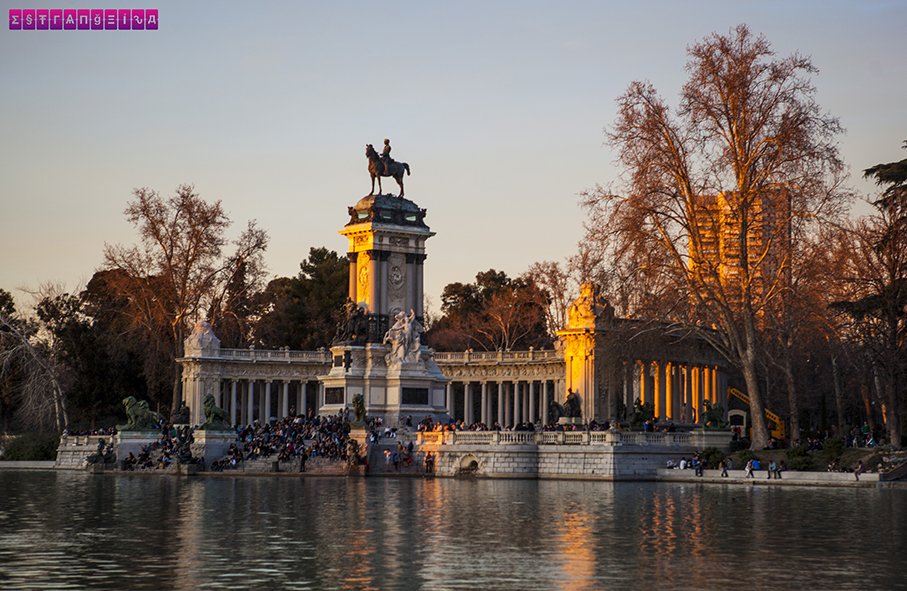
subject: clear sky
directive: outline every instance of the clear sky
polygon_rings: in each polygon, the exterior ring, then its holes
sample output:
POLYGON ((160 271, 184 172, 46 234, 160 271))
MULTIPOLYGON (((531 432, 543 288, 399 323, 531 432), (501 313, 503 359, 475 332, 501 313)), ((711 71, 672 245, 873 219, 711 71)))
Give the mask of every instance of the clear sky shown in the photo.
POLYGON ((648 79, 673 101, 683 81, 686 46, 715 31, 725 33, 741 21, 767 37, 780 56, 796 51, 813 57, 820 105, 842 120, 841 151, 853 171, 852 186, 865 194, 873 190, 858 174, 864 167, 905 157, 900 145, 907 136, 907 1, 531 2, 438 2, 118 1, 86 3, 57 0, 2 2, 4 20, 9 8, 159 8, 159 31, 18 31, 0 30, 0 287, 12 291, 54 280, 78 289, 101 264, 104 243, 134 243, 137 235, 122 213, 134 187, 147 186, 168 194, 180 183, 191 182, 204 198, 221 200, 238 230, 253 218, 272 236, 266 259, 273 275, 293 275, 312 245, 347 251, 339 230, 347 220, 346 209, 370 190, 363 145, 391 138, 394 156, 411 164, 406 195, 428 210, 427 222, 438 235, 429 241, 425 285, 435 310, 445 283, 472 280, 478 271, 494 267, 515 276, 538 260, 561 260, 573 253, 582 234, 583 212, 577 204, 579 191, 615 180, 614 152, 604 144, 602 130, 615 119, 615 100, 633 79, 648 79))

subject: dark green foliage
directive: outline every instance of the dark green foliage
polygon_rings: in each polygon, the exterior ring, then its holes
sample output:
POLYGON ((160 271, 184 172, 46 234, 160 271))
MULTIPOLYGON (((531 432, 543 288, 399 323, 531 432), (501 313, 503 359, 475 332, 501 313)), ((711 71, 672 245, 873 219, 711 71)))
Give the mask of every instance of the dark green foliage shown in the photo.
POLYGON ((845 448, 843 441, 840 439, 834 438, 836 439, 830 439, 824 442, 822 450, 817 455, 817 461, 824 465, 840 464, 841 457, 844 452, 845 448))
POLYGON ((739 461, 741 469, 749 460, 756 458, 756 454, 752 450, 746 449, 741 452, 739 456, 739 461))
POLYGON ((283 277, 272 280, 260 296, 258 304, 262 313, 253 332, 255 345, 267 349, 286 347, 293 349, 311 350, 329 346, 335 333, 341 307, 347 298, 349 262, 334 252, 322 247, 310 249, 309 257, 302 262, 300 275, 291 278, 283 277))
POLYGON ((8 292, 1 288, 0 289, 0 313, 10 317, 15 314, 15 306, 13 296, 8 292))
POLYGON ((700 451, 700 460, 702 461, 705 468, 714 469, 718 468, 720 462, 725 459, 726 455, 721 451, 714 447, 710 447, 700 451))
MULTIPOLYGON (((864 170, 864 178, 873 178, 878 186, 886 186, 881 199, 876 203, 884 207, 896 207, 899 201, 902 207, 907 197, 907 158, 901 161, 886 163, 881 163, 864 170)), ((904 141, 904 148, 907 148, 907 141, 904 141)))
POLYGON ((789 470, 798 471, 808 471, 813 469, 814 463, 813 458, 807 450, 806 448, 801 446, 789 449, 786 453, 786 460, 789 470))
POLYGON ((2 460, 7 461, 50 461, 55 459, 60 437, 57 433, 25 433, 10 441, 5 447, 2 460))
POLYGON ((730 446, 730 450, 732 453, 737 451, 746 450, 750 448, 751 443, 748 438, 741 438, 736 441, 731 441, 730 446))

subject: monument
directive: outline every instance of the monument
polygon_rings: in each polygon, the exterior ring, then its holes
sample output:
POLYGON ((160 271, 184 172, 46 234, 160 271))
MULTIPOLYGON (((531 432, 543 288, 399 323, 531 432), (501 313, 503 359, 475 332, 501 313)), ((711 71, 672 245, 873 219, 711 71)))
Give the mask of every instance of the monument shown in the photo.
MULTIPOLYGON (((332 366, 329 374, 319 377, 324 386, 324 403, 320 410, 321 415, 332 414, 352 407, 356 396, 361 394, 368 417, 381 416, 387 424, 396 424, 400 417, 410 415, 416 421, 429 415, 436 419, 447 413, 444 396, 447 380, 433 359, 433 353, 423 342, 423 265, 426 258, 425 243, 434 234, 425 223, 425 210, 406 198, 380 194, 369 194, 347 209, 350 219, 339 233, 349 240, 349 270, 348 301, 331 350, 332 366)), ((370 171, 380 163, 370 162, 370 171)))
POLYGON ((117 426, 118 433, 115 438, 116 459, 123 460, 131 453, 137 456, 141 453, 142 448, 153 443, 159 438, 162 419, 159 413, 150 410, 147 401, 141 401, 132 396, 128 396, 122 401, 127 417, 127 424, 117 426))

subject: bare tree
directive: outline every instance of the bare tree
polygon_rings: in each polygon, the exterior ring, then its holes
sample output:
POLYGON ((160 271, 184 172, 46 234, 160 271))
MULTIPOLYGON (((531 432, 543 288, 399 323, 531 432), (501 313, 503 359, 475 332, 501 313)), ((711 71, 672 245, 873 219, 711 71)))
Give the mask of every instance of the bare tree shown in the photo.
MULTIPOLYGON (((227 294, 226 286, 243 266, 248 277, 259 278, 260 256, 267 246, 268 236, 251 222, 236 244, 236 253, 224 258, 221 253, 228 242, 225 233, 231 223, 218 200, 210 204, 199 196, 191 185, 180 185, 172 197, 165 199, 157 192, 146 188, 137 189, 125 212, 128 220, 139 230, 141 246, 105 246, 106 269, 120 271, 115 289, 130 301, 133 322, 151 336, 159 336, 166 329, 167 341, 166 346, 174 359, 182 354, 183 342, 192 323, 203 317, 206 306, 220 306, 227 294)), ((180 403, 180 368, 174 361, 172 365, 172 391, 171 406, 175 409, 180 403)))
POLYGON ((35 428, 46 428, 52 424, 59 433, 70 426, 65 397, 60 375, 61 369, 57 364, 49 346, 38 337, 39 328, 37 323, 13 317, 0 310, 0 381, 11 386, 15 384, 18 416, 24 425, 35 428), (11 380, 3 379, 12 375, 16 377, 11 380))
POLYGON ((571 276, 569 266, 566 270, 556 261, 542 261, 531 264, 525 276, 547 294, 549 303, 546 309, 546 319, 549 333, 554 334, 565 327, 567 322, 567 311, 571 302, 575 299, 577 292, 576 287, 579 283, 571 276))
POLYGON ((614 234, 620 245, 654 253, 652 270, 689 297, 689 314, 700 334, 742 371, 751 402, 752 448, 762 448, 769 442, 758 378, 760 329, 770 304, 789 283, 790 245, 810 232, 825 216, 836 215, 847 200, 839 189, 843 170, 834 139, 841 130, 838 120, 822 112, 814 99, 815 89, 808 77, 816 71, 809 59, 798 55, 777 59, 764 37, 754 37, 744 24, 727 35, 713 34, 688 49, 687 78, 676 115, 651 84, 635 81, 618 101, 618 119, 607 135, 627 173, 622 196, 599 190, 587 196, 585 204, 605 222, 590 230, 614 234))

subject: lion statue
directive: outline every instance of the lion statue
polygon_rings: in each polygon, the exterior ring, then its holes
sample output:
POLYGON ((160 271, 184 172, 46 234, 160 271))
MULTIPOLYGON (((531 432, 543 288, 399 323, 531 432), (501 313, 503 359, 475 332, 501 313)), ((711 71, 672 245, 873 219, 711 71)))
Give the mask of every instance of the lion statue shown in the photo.
POLYGON ((231 427, 225 410, 216 405, 215 397, 211 394, 205 396, 203 403, 205 422, 200 428, 204 430, 229 430, 231 427))
POLYGON ((118 430, 123 431, 156 430, 159 428, 162 419, 160 414, 151 410, 148 405, 147 401, 140 401, 132 396, 127 396, 122 402, 125 408, 127 419, 127 424, 122 426, 117 426, 118 430))
POLYGON ((366 410, 364 400, 364 396, 361 394, 355 394, 352 401, 355 419, 353 424, 360 425, 365 424, 366 416, 366 410))

